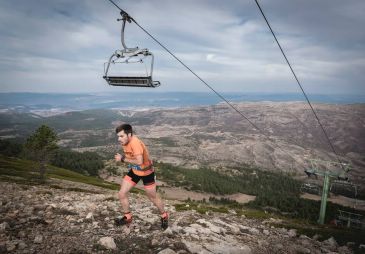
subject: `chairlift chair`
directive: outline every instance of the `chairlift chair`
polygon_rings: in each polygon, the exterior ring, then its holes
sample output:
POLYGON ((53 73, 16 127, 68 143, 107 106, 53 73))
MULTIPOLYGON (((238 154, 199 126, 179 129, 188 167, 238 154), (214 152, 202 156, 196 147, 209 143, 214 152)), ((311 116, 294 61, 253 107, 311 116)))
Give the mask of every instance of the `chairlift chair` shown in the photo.
POLYGON ((153 71, 154 57, 152 53, 147 49, 140 49, 137 47, 133 48, 129 48, 125 45, 124 38, 125 25, 127 21, 130 23, 132 18, 126 13, 124 12, 120 14, 122 14, 122 19, 116 19, 119 21, 123 21, 121 32, 121 41, 123 49, 115 51, 110 57, 108 62, 104 64, 104 74, 103 78, 106 80, 109 85, 116 86, 141 87, 158 87, 161 83, 158 81, 154 81, 152 77, 153 71), (124 64, 143 63, 148 59, 150 59, 150 63, 149 73, 146 69, 146 75, 142 76, 120 74, 118 71, 118 74, 110 74, 110 67, 112 66, 116 69, 115 65, 120 64, 124 64))
POLYGON ((330 192, 331 192, 337 195, 341 195, 353 198, 356 198, 357 196, 357 185, 354 184, 348 181, 342 180, 334 180, 331 184, 330 188, 330 192))
POLYGON ((364 226, 361 220, 363 216, 360 214, 352 213, 347 211, 339 210, 335 221, 337 226, 344 226, 348 228, 351 228, 362 229, 364 226))

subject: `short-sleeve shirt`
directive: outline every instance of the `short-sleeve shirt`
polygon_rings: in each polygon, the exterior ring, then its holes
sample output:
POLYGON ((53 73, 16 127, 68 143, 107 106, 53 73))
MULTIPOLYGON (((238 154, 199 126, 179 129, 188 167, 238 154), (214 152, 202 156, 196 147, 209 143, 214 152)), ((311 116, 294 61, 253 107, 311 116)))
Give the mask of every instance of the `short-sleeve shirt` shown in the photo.
POLYGON ((134 166, 139 166, 142 170, 137 170, 132 167, 131 167, 134 173, 139 176, 145 176, 150 174, 154 171, 152 165, 152 161, 150 160, 148 151, 145 145, 138 137, 134 136, 132 136, 132 137, 128 143, 129 144, 127 144, 123 146, 124 153, 127 159, 136 159, 137 154, 138 155, 142 155, 143 157, 143 163, 140 165, 131 165, 134 166), (151 168, 147 170, 143 170, 147 168, 149 167, 151 168))

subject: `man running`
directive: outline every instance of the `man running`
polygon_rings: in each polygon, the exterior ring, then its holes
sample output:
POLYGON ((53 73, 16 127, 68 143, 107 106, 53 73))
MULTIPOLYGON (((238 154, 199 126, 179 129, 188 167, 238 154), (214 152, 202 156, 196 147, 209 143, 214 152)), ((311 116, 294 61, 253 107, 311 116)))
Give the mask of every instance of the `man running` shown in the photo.
POLYGON ((128 124, 122 124, 116 128, 116 133, 119 141, 123 148, 124 154, 117 153, 115 156, 115 162, 124 162, 128 163, 129 172, 125 176, 122 181, 120 191, 118 193, 121 205, 124 211, 124 216, 115 219, 116 225, 129 225, 132 221, 132 216, 129 205, 128 194, 131 189, 142 179, 147 196, 158 209, 161 215, 161 227, 165 230, 168 226, 168 213, 165 211, 163 202, 156 191, 155 175, 154 170, 147 148, 141 140, 133 134, 132 126, 128 124))

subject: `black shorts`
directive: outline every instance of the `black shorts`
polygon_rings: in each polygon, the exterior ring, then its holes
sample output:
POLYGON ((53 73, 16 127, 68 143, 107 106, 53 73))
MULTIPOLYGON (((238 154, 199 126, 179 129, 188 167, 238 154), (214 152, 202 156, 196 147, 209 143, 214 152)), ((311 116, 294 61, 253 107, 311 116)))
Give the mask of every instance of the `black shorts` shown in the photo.
POLYGON ((144 187, 147 189, 149 188, 153 188, 156 186, 155 179, 155 174, 153 171, 151 174, 144 176, 139 176, 135 174, 134 173, 132 169, 130 169, 123 179, 130 182, 134 185, 135 185, 142 179, 144 187))

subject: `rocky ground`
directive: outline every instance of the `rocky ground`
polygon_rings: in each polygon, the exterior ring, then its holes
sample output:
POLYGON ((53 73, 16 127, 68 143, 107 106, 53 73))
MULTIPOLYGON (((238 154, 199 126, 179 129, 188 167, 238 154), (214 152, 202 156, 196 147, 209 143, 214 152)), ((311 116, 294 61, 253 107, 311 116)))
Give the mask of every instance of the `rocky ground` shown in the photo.
POLYGON ((163 231, 160 227, 157 211, 143 194, 131 193, 131 207, 134 214, 134 221, 130 227, 115 227, 112 220, 120 214, 121 209, 117 197, 117 192, 87 185, 51 179, 46 185, 33 186, 4 182, 0 182, 1 191, 0 204, 0 253, 151 253, 168 254, 181 253, 321 253, 353 253, 347 246, 339 246, 333 238, 320 242, 316 237, 310 238, 304 235, 298 235, 295 230, 275 227, 275 218, 264 221, 250 219, 236 215, 233 210, 230 214, 219 213, 199 214, 193 210, 181 212, 175 210, 173 201, 167 201, 167 209, 171 215, 169 228, 163 231))

